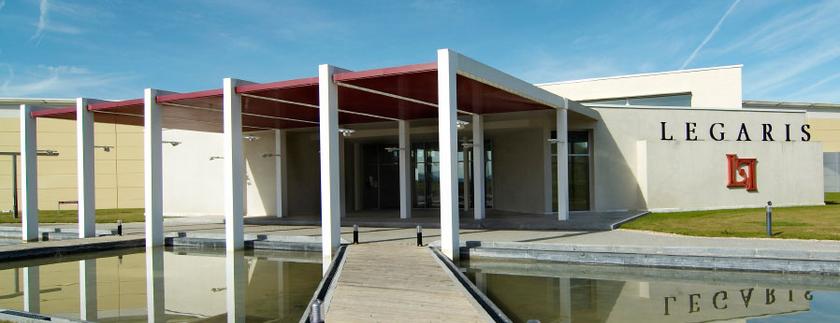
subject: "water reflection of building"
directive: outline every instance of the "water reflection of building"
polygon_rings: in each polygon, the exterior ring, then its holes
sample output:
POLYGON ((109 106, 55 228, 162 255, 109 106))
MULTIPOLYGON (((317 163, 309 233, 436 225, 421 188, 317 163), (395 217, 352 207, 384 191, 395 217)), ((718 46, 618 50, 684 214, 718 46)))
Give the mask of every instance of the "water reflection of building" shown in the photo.
POLYGON ((22 310, 54 316, 98 321, 127 320, 156 321, 211 318, 223 318, 230 312, 242 318, 262 320, 298 320, 320 279, 320 258, 318 254, 286 253, 270 253, 254 255, 201 252, 174 253, 159 250, 146 254, 142 252, 98 258, 47 264, 21 268, 0 268, 0 308, 22 310), (232 304, 227 301, 231 295, 238 299, 232 304))
MULTIPOLYGON (((551 322, 686 322, 739 321, 748 318, 789 314, 809 310, 812 293, 806 289, 792 285, 771 287, 748 280, 741 283, 702 276, 692 279, 684 274, 681 279, 640 280, 638 275, 624 275, 614 272, 604 275, 590 272, 592 268, 587 268, 588 274, 566 271, 559 267, 555 273, 537 272, 528 269, 528 265, 506 266, 483 265, 474 263, 470 265, 473 279, 478 287, 486 292, 491 299, 514 321, 537 319, 544 323, 551 322)), ((711 275, 728 275, 728 273, 707 273, 711 275)))

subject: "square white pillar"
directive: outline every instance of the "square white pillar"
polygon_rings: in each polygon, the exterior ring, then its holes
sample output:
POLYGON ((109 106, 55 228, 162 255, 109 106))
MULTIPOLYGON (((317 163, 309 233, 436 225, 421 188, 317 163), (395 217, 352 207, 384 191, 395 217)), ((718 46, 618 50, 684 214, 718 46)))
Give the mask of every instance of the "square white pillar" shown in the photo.
POLYGON ((568 140, 567 109, 557 109, 556 126, 557 160, 557 180, 558 220, 564 221, 569 219, 569 193, 568 170, 568 140))
POLYGON ((411 203, 411 170, 410 155, 411 151, 410 142, 410 133, 408 121, 399 119, 398 124, 399 139, 398 137, 399 165, 399 181, 400 215, 400 219, 407 219, 411 217, 412 206, 411 203))
POLYGON ((571 278, 558 278, 558 303, 560 311, 560 316, 557 321, 563 323, 568 323, 572 322, 573 315, 572 308, 572 293, 571 278))
POLYGON ((34 266, 32 267, 27 267, 23 268, 24 298, 24 311, 32 313, 40 313, 40 275, 38 266, 34 266))
POLYGON ((235 92, 235 88, 240 81, 226 77, 223 81, 223 147, 224 200, 225 233, 227 250, 236 250, 244 248, 244 239, 243 218, 245 210, 244 167, 241 96, 235 92))
POLYGON ((166 322, 165 309, 165 295, 164 272, 164 251, 163 247, 151 247, 147 245, 146 252, 146 286, 147 308, 147 322, 166 322))
POLYGON ((246 262, 244 256, 244 251, 240 250, 227 250, 225 260, 226 268, 226 291, 227 322, 245 322, 246 318, 246 297, 247 279, 246 262))
POLYGON ((459 222, 457 158, 458 145, 457 130, 457 53, 447 49, 440 49, 437 53, 438 95, 438 106, 439 114, 438 118, 440 163, 440 188, 441 236, 441 251, 450 259, 455 260, 459 258, 459 222))
POLYGON ((484 133, 483 116, 476 114, 472 116, 472 127, 473 145, 472 150, 473 174, 472 179, 473 183, 474 209, 474 219, 479 220, 486 218, 485 183, 485 158, 484 133))
POLYGON ((338 119, 338 95, 337 86, 333 79, 336 68, 325 64, 319 66, 319 134, 320 156, 321 206, 321 216, 323 269, 325 273, 333 259, 333 254, 340 245, 340 224, 341 204, 340 169, 338 119))
POLYGON ((97 260, 95 259, 79 260, 79 289, 80 319, 84 321, 96 321, 98 317, 97 288, 97 260))
POLYGON ((163 214, 162 154, 162 145, 161 108, 156 102, 157 90, 146 88, 144 92, 144 127, 143 131, 144 145, 144 185, 145 227, 146 247, 164 246, 163 221, 163 214))
POLYGON ((32 117, 31 113, 33 110, 31 106, 27 105, 20 105, 20 148, 21 180, 22 216, 22 240, 27 241, 37 241, 39 238, 39 220, 37 178, 37 124, 36 119, 32 117))
POLYGON ((287 134, 286 130, 278 130, 274 130, 275 134, 275 192, 276 214, 277 217, 284 217, 288 216, 288 193, 287 188, 288 174, 287 167, 288 163, 287 148, 287 134))
POLYGON ((76 103, 77 160, 78 196, 78 216, 79 238, 95 237, 95 176, 94 129, 94 112, 87 110, 88 100, 84 98, 77 98, 76 103))

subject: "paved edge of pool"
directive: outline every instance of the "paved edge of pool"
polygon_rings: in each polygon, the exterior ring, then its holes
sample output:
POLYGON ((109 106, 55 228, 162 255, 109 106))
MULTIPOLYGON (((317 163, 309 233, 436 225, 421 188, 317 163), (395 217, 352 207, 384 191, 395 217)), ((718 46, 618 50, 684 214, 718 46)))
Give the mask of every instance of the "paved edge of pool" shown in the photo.
POLYGON ((23 260, 40 257, 52 257, 64 255, 84 253, 118 249, 142 247, 146 244, 143 236, 105 236, 81 239, 63 240, 53 240, 34 243, 26 243, 3 246, 0 250, 0 262, 23 260))
POLYGON ((698 269, 767 272, 798 273, 840 276, 840 252, 832 251, 766 249, 762 248, 686 247, 662 247, 595 245, 551 244, 512 242, 499 242, 467 241, 461 245, 461 255, 465 258, 478 258, 482 257, 546 261, 569 263, 652 267, 683 269, 698 269))

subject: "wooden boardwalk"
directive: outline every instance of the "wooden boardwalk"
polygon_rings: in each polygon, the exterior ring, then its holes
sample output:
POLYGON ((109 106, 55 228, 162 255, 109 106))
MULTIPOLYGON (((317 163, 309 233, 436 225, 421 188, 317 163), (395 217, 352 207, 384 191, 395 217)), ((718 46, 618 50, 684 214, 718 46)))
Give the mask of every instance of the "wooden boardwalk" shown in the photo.
POLYGON ((326 322, 486 322, 491 318, 476 306, 468 294, 437 261, 434 254, 427 248, 393 244, 363 244, 350 246, 347 251, 345 264, 341 270, 326 313, 326 322))

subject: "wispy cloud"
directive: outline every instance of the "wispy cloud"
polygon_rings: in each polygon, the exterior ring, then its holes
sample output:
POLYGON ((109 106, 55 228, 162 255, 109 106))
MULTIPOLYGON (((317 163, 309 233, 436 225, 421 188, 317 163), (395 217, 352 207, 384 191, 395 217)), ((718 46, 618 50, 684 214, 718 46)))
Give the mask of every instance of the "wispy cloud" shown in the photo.
POLYGON ((540 50, 529 53, 530 56, 520 68, 520 72, 514 74, 526 81, 538 83, 571 80, 625 74, 627 71, 617 66, 612 60, 607 57, 596 57, 592 56, 584 58, 575 58, 565 57, 540 50))
MULTIPOLYGON (((810 94, 819 94, 815 93, 824 87, 823 86, 832 82, 836 80, 840 80, 840 72, 837 72, 807 86, 787 96, 794 98, 799 97, 803 95, 810 94)), ((837 90, 835 86, 835 88, 827 89, 833 93, 837 90)))
POLYGON ((0 10, 2 10, 5 5, 5 0, 0 0, 0 10))
POLYGON ((36 26, 36 30, 34 34, 30 39, 39 44, 44 32, 47 27, 49 17, 49 4, 48 0, 40 0, 39 11, 40 12, 38 21, 36 26))
POLYGON ((694 50, 684 62, 680 68, 681 69, 685 69, 694 59, 697 55, 706 45, 718 32, 720 28, 723 23, 732 12, 740 1, 741 0, 735 0, 730 6, 724 14, 719 20, 714 27, 695 50, 694 50))
POLYGON ((124 88, 125 84, 131 77, 122 75, 95 73, 83 67, 71 66, 50 66, 40 65, 33 68, 26 69, 22 75, 17 75, 14 68, 7 64, 0 64, 6 68, 6 78, 0 84, 0 96, 17 97, 37 96, 46 97, 72 97, 94 95, 105 93, 110 97, 117 96, 124 96, 126 93, 124 88))
POLYGON ((811 71, 822 65, 840 58, 840 46, 833 46, 826 48, 820 48, 816 50, 802 52, 795 56, 790 56, 762 65, 753 72, 762 76, 759 79, 749 83, 752 90, 761 95, 771 94, 771 92, 798 79, 796 78, 806 72, 811 71))

